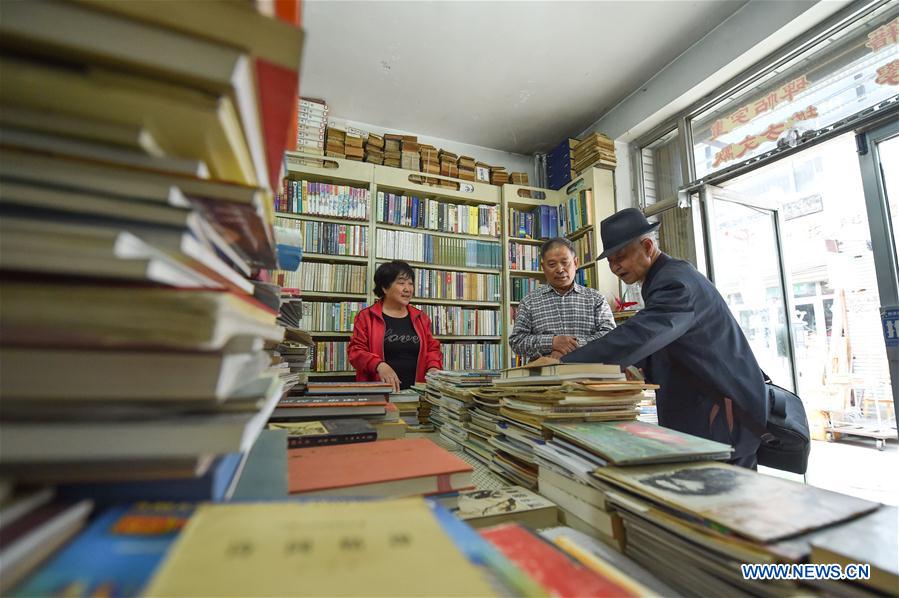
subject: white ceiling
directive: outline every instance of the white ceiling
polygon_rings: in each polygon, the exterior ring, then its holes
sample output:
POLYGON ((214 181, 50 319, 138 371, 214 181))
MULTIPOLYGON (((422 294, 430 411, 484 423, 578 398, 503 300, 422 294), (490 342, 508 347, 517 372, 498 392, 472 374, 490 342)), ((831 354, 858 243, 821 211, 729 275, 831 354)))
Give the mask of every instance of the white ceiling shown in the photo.
POLYGON ((747 0, 592 1, 430 2, 305 0, 303 20, 307 34, 300 85, 303 96, 325 98, 334 115, 358 121, 526 155, 549 149, 567 135, 577 135, 742 6, 747 0))

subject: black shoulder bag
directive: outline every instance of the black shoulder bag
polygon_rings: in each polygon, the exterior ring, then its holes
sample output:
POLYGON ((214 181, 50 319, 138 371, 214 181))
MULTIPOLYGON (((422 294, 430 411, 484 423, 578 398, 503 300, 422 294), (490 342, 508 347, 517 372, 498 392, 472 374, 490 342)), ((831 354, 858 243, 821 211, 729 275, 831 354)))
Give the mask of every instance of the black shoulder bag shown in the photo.
POLYGON ((808 419, 801 399, 795 394, 773 383, 765 373, 765 380, 768 408, 767 425, 765 430, 760 429, 759 424, 751 423, 749 417, 743 420, 762 440, 757 452, 758 464, 799 474, 806 474, 810 449, 810 436, 808 419))

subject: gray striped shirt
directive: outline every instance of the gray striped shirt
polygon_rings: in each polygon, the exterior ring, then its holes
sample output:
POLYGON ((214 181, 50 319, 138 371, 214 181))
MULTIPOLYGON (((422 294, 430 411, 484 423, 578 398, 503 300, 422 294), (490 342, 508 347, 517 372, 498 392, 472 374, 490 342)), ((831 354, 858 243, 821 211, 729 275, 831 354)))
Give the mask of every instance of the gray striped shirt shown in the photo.
POLYGON ((609 303, 597 290, 576 284, 562 296, 550 285, 546 284, 525 296, 519 305, 510 342, 512 350, 529 362, 543 355, 549 355, 552 351, 552 338, 556 335, 564 335, 576 337, 580 346, 603 336, 616 327, 609 303))

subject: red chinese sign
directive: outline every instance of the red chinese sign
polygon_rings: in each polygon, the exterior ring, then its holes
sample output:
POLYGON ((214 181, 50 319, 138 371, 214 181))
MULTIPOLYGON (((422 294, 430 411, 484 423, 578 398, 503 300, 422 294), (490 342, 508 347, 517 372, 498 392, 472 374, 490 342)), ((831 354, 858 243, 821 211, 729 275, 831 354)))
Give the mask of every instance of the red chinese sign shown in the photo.
POLYGON ((710 127, 712 140, 749 122, 762 113, 773 110, 777 106, 786 102, 792 102, 795 96, 808 88, 810 84, 805 75, 804 75, 787 83, 778 89, 772 91, 765 96, 754 102, 746 105, 724 118, 716 121, 710 127))
POLYGON ((880 27, 874 31, 868 34, 868 40, 865 45, 875 52, 885 47, 899 42, 899 16, 896 19, 880 27))
POLYGON ((728 145, 715 154, 714 167, 718 167, 720 164, 741 158, 767 141, 776 141, 782 133, 793 126, 796 122, 818 118, 817 107, 809 106, 806 110, 797 112, 784 122, 770 124, 764 132, 756 135, 748 135, 741 141, 728 145))
POLYGON ((899 85, 899 58, 877 69, 877 75, 875 82, 880 85, 899 85))

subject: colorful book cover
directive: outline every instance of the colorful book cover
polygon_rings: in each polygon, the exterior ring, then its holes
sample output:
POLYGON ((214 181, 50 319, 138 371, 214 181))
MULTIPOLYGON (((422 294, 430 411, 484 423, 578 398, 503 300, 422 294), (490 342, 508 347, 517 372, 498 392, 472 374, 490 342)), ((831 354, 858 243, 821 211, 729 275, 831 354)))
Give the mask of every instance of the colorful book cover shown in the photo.
POLYGON ((879 504, 808 485, 725 464, 706 462, 633 467, 606 467, 597 469, 591 474, 602 481, 635 493, 651 501, 704 521, 711 527, 719 526, 755 541, 768 543, 849 519, 876 509, 879 504))
POLYGON ((139 594, 192 514, 195 505, 186 503, 151 503, 145 502, 111 508, 92 521, 88 528, 14 591, 13 596, 108 596, 127 597, 139 594))
POLYGON ((618 465, 626 465, 718 459, 728 459, 731 454, 731 447, 725 444, 694 436, 659 426, 638 421, 616 421, 608 422, 546 423, 545 427, 555 434, 599 455, 611 463, 618 465))
POLYGON ((554 597, 610 596, 623 597, 640 595, 618 579, 601 575, 566 554, 520 525, 506 524, 480 531, 480 533, 507 557, 532 577, 554 597))

